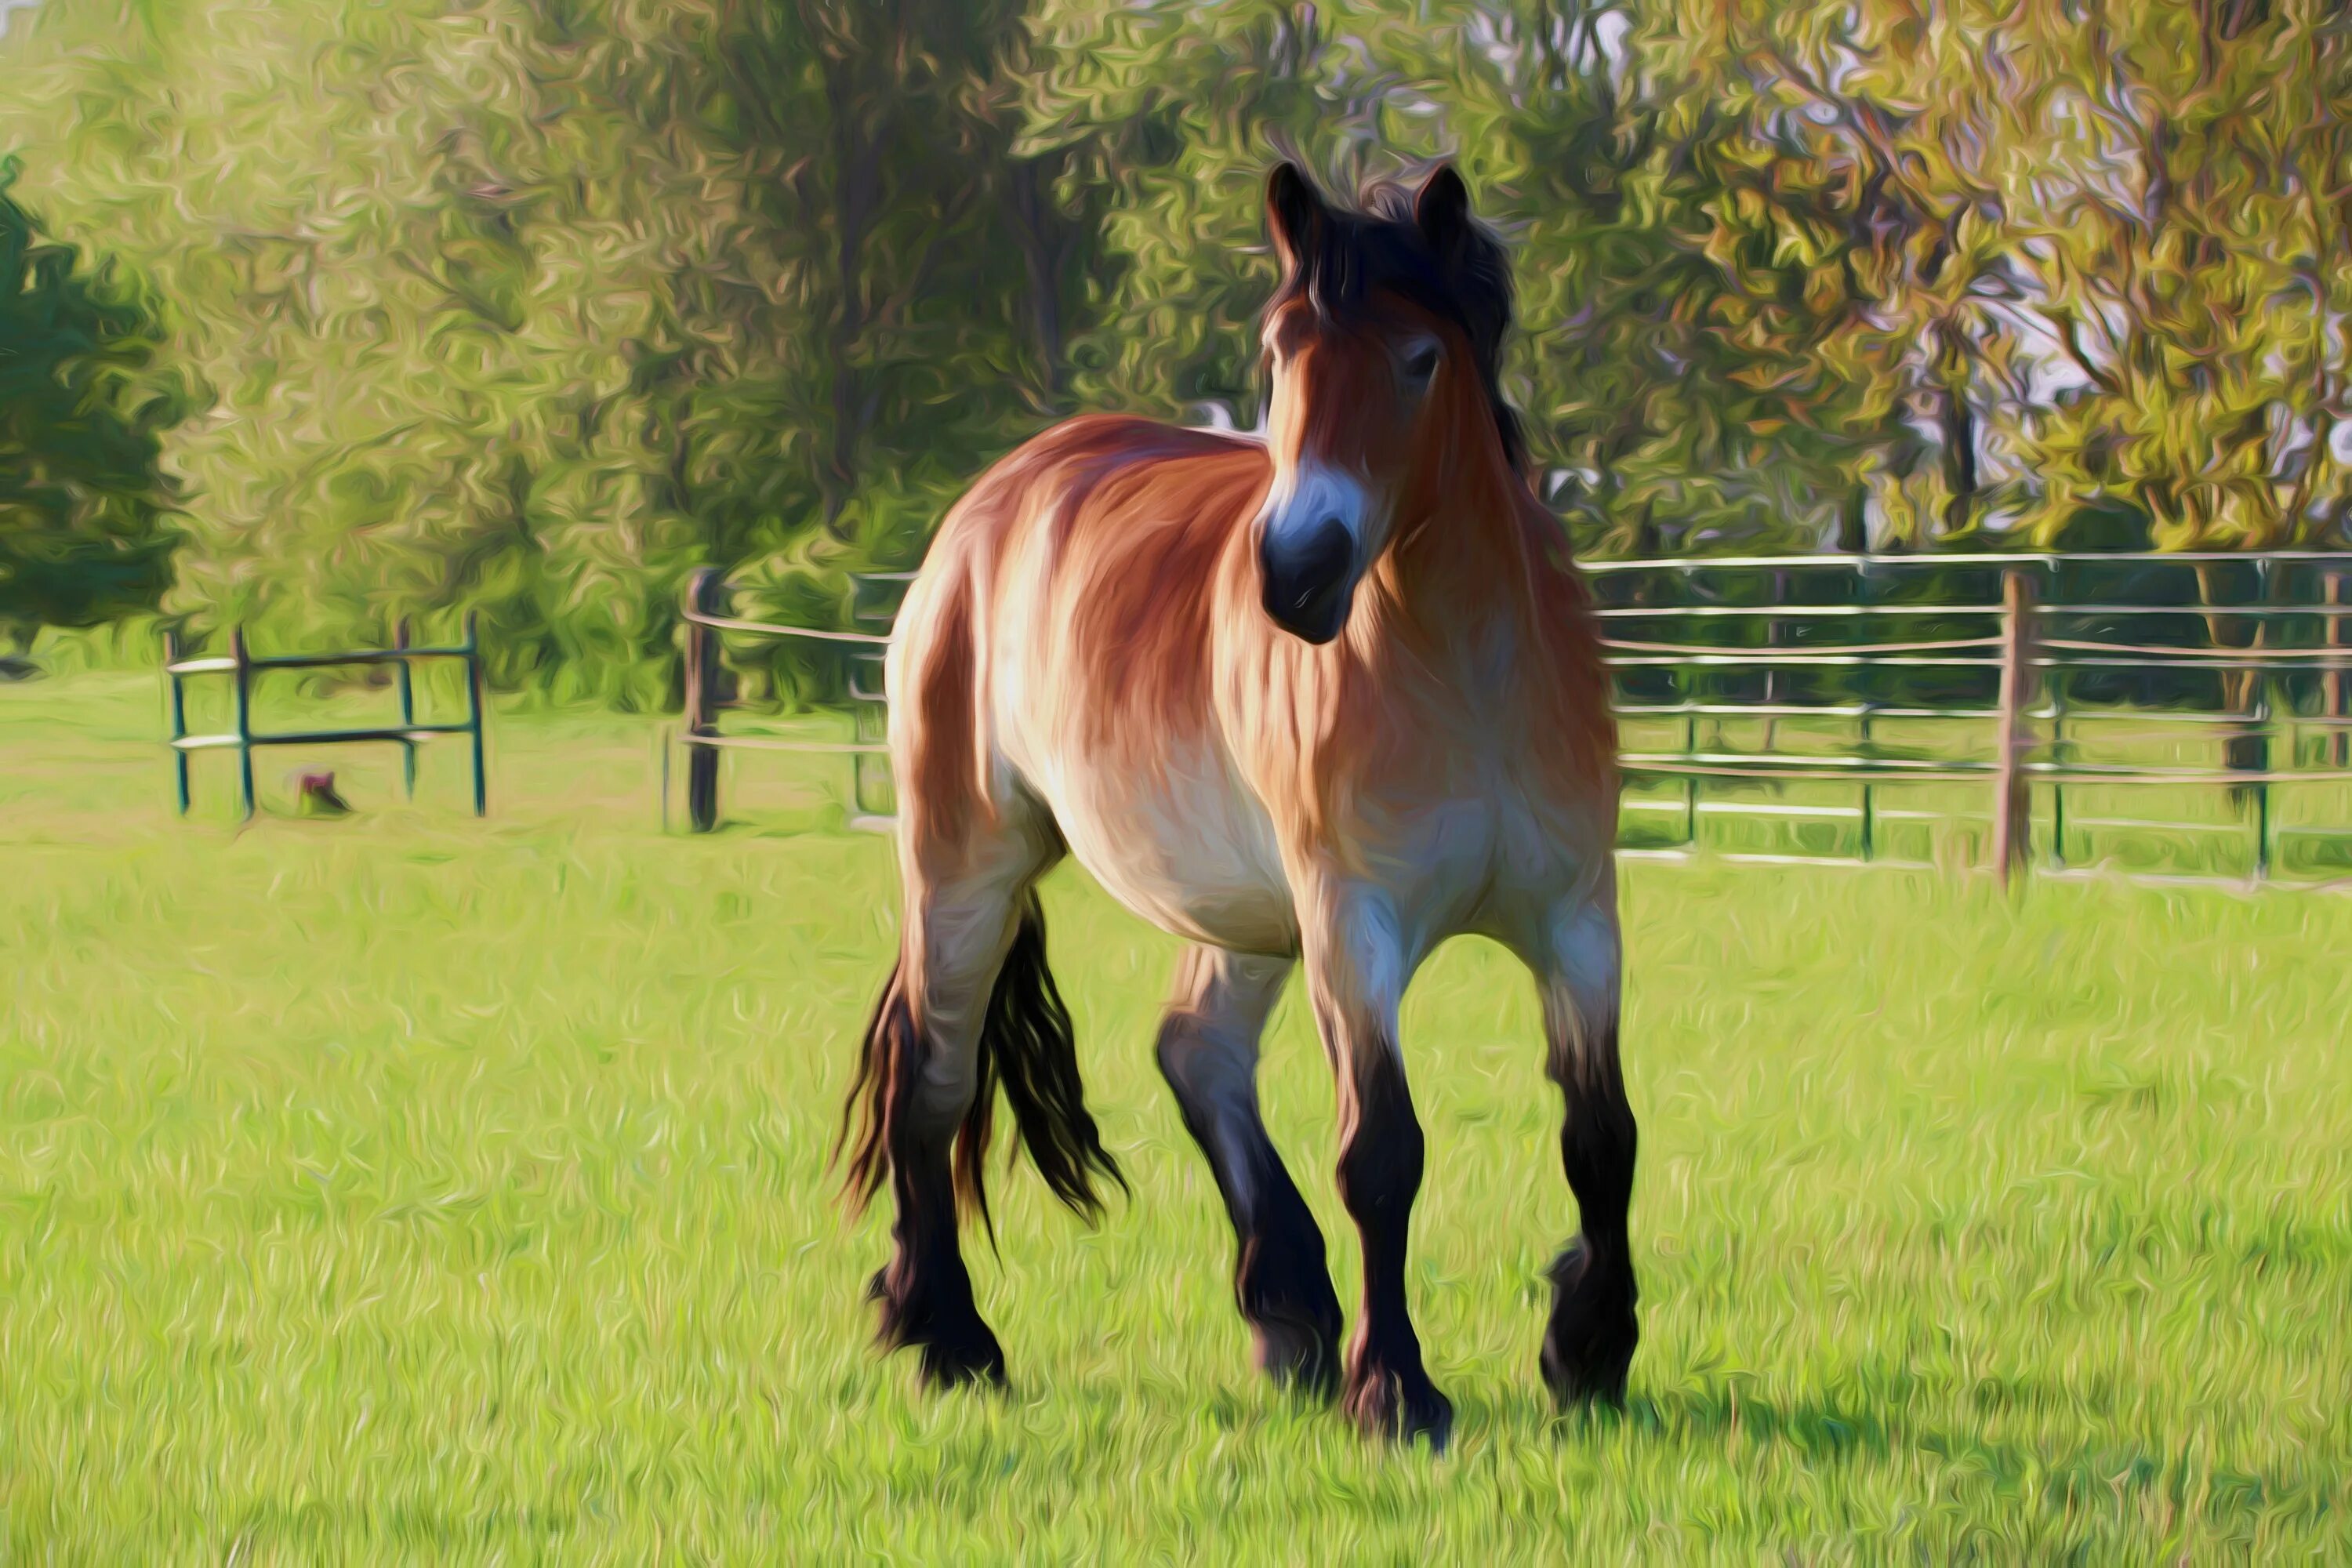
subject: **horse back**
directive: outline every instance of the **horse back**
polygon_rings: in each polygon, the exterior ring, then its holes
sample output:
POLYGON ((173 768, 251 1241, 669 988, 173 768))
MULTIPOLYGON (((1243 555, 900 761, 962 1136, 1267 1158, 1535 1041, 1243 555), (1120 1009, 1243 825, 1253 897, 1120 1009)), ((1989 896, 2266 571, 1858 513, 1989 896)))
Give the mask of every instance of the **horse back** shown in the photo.
POLYGON ((1136 762, 1164 747, 1171 733, 1210 725, 1210 635, 1221 586, 1246 566, 1246 526, 1272 474, 1263 446, 1248 438, 1129 417, 1097 416, 1070 420, 1036 437, 990 468, 947 514, 901 613, 890 659, 893 754, 905 829, 919 843, 954 842, 995 825, 1021 786, 1004 747, 1008 702, 1026 718, 1032 745, 1087 754, 1132 753, 1136 762))

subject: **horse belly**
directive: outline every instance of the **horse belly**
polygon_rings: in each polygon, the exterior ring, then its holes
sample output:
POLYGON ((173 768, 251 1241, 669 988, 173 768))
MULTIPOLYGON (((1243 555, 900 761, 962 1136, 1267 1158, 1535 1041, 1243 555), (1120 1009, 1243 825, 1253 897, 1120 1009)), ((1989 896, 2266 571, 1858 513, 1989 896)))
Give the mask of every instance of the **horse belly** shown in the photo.
POLYGON ((1133 912, 1177 936, 1241 952, 1286 954, 1296 951, 1297 923, 1265 816, 1219 762, 1196 754, 1169 758, 1162 769, 1149 771, 1081 763, 1051 770, 1020 769, 1046 802, 1073 855, 1105 889, 1133 912))

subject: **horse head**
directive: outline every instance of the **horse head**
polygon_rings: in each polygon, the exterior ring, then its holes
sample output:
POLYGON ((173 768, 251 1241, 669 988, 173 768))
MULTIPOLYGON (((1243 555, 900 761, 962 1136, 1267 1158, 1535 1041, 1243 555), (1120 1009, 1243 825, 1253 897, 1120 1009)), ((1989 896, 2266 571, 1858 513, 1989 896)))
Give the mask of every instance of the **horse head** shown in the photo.
POLYGON ((1435 515, 1471 462, 1517 470, 1524 459, 1516 419, 1499 394, 1496 365, 1512 311, 1507 269, 1499 244, 1473 218, 1467 189, 1451 164, 1441 165, 1414 190, 1382 184, 1366 194, 1366 211, 1331 205, 1293 163, 1275 168, 1267 184, 1267 221, 1284 276, 1264 315, 1263 343, 1271 386, 1267 442, 1275 474, 1255 523, 1263 608, 1280 627, 1311 643, 1328 643, 1345 627, 1359 581, 1403 532, 1435 515))

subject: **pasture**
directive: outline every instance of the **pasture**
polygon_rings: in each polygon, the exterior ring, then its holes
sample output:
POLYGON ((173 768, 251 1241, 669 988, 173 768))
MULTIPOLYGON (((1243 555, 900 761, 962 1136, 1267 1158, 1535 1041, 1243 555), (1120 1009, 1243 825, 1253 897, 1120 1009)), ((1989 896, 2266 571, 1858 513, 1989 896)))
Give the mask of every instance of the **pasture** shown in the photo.
MULTIPOLYGON (((418 805, 396 806, 391 749, 268 761, 335 766, 357 818, 229 825, 226 763, 200 771, 198 821, 173 821, 154 678, 94 673, 0 691, 0 1534, 6 1562, 1297 1561, 2343 1561, 2352 1532, 2352 903, 2336 896, 2035 882, 2011 905, 1980 875, 1629 863, 1627 1073, 1643 1138, 1633 1215, 1645 1335, 1623 1414, 1555 1419, 1534 1373, 1549 1258, 1572 1226, 1529 985, 1492 947, 1448 947, 1407 999, 1404 1044, 1431 1149, 1411 1284, 1433 1374, 1460 1409, 1450 1456, 1367 1449, 1332 1412, 1289 1405, 1249 1373, 1218 1195, 1151 1065, 1150 1036, 1174 949, 1066 868, 1046 884, 1055 967, 1077 1019, 1092 1103, 1138 1194, 1089 1233, 1022 1171, 995 1184, 1002 1259, 972 1245, 975 1284, 1013 1363, 1011 1398, 918 1396, 908 1361, 873 1358, 862 1285, 885 1254, 880 1215, 845 1228, 823 1167, 853 1046, 895 941, 887 843, 841 829, 836 762, 759 760, 734 769, 727 833, 664 837, 653 818, 651 721, 513 710, 493 718, 490 820, 467 817, 458 757, 429 754, 418 805)), ((1295 994, 1268 1038, 1268 1119, 1323 1226, 1351 1310, 1354 1237, 1330 1189, 1330 1079, 1295 994)))

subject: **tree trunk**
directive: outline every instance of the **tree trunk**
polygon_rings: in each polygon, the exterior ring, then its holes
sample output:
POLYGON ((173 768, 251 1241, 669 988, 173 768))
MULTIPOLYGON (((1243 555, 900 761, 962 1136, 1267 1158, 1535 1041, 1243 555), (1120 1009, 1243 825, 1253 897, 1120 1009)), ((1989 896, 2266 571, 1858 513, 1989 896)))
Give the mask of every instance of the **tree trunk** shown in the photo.
POLYGON ((856 61, 835 55, 824 62, 834 164, 834 215, 837 228, 835 264, 836 312, 828 338, 830 437, 818 484, 826 531, 842 540, 839 522, 856 489, 867 416, 864 378, 853 363, 866 326, 866 240, 883 203, 879 186, 880 139, 864 123, 866 115, 887 111, 867 105, 856 79, 856 61))
POLYGON ((1975 415, 1967 398, 1967 364, 1955 341, 1956 331, 1948 322, 1938 327, 1939 352, 1936 387, 1936 423, 1939 433, 1941 472, 1947 494, 1943 520, 1946 536, 1963 533, 1975 519, 1979 485, 1975 415))
POLYGON ((1026 272, 1029 324, 1038 359, 1040 404, 1049 411, 1059 409, 1066 377, 1065 338, 1060 284, 1061 247, 1051 231, 1055 218, 1049 190, 1053 172, 1039 159, 1020 159, 1009 163, 1009 215, 1026 272))
MULTIPOLYGON (((2265 737, 2251 724, 2259 671, 2234 668, 2219 671, 2224 713, 2245 718, 2250 722, 2227 730, 2224 743, 2224 767, 2233 772, 2262 772, 2267 764, 2265 737)), ((2263 623, 2255 620, 2249 633, 2242 619, 2210 612, 2203 617, 2213 647, 2257 652, 2265 641, 2263 623)), ((2218 563, 2207 562, 2195 565, 2200 601, 2209 607, 2221 603, 2218 563)), ((2242 804, 2251 797, 2245 786, 2235 786, 2231 792, 2232 800, 2242 804)))
POLYGON ((1840 513, 1837 529, 1836 548, 1842 552, 1853 554, 1866 553, 1868 548, 1867 520, 1868 486, 1855 483, 1849 490, 1840 513))

